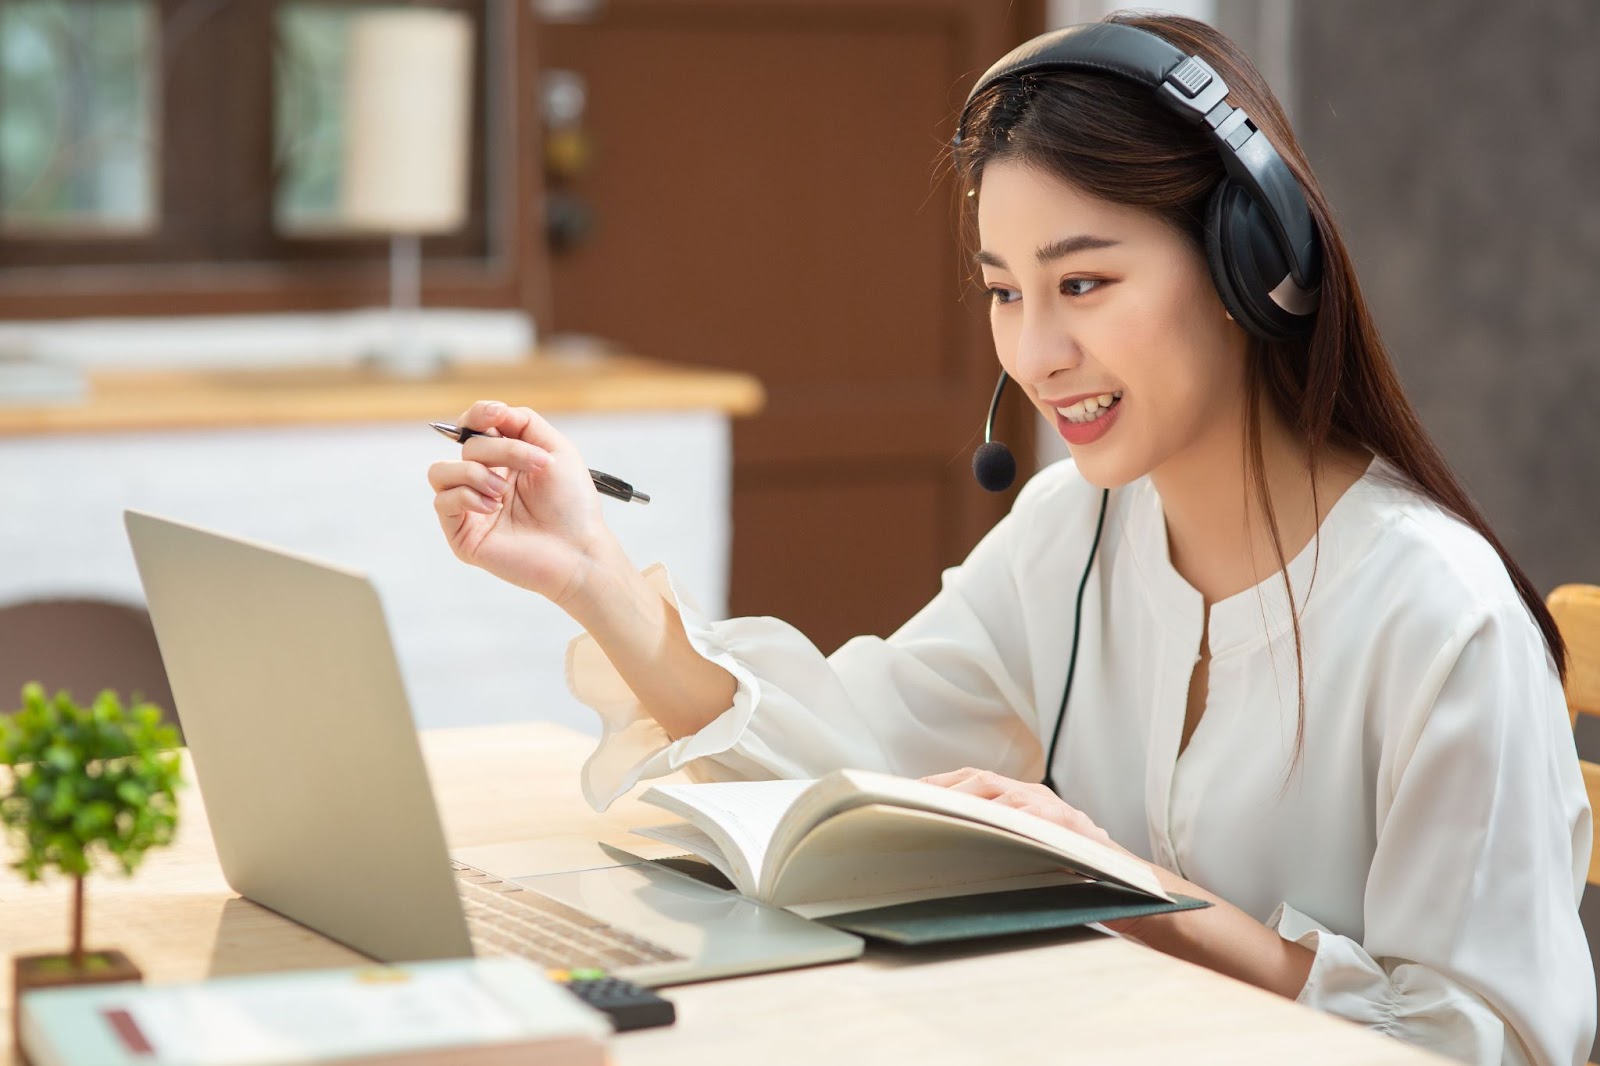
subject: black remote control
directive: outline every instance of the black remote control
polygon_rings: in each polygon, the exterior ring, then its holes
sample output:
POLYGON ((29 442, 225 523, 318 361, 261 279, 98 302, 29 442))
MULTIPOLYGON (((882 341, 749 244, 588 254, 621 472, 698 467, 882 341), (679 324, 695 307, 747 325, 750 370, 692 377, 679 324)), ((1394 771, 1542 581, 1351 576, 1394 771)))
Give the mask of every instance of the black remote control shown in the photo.
POLYGON ((606 1014, 616 1032, 674 1024, 675 1010, 673 1003, 652 991, 598 969, 549 970, 548 976, 565 987, 586 1004, 606 1014))

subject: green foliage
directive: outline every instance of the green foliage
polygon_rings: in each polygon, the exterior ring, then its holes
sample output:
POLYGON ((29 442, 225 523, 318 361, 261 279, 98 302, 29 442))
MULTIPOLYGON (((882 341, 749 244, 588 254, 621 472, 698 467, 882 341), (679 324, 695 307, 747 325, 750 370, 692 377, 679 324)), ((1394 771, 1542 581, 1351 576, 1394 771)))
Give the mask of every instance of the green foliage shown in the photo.
POLYGON ((0 822, 20 845, 21 855, 12 865, 31 881, 37 881, 49 867, 76 878, 88 874, 96 852, 108 853, 126 874, 133 874, 149 848, 171 843, 177 823, 176 787, 182 782, 176 730, 160 722, 160 709, 145 702, 126 710, 114 692, 104 690, 89 706, 79 706, 63 691, 50 701, 39 684, 29 684, 22 689, 23 708, 0 719, 0 765, 13 767, 12 791, 0 796, 0 822))

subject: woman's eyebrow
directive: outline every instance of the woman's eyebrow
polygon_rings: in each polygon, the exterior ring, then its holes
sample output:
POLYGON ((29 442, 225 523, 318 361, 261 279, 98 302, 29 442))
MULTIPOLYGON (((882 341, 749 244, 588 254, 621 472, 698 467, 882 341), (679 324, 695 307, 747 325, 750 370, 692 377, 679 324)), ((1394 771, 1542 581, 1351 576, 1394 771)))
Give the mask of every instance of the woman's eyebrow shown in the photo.
MULTIPOLYGON (((1036 259, 1039 265, 1046 266, 1059 259, 1080 251, 1118 246, 1117 240, 1084 234, 1054 240, 1036 250, 1036 259)), ((979 264, 992 266, 1001 269, 1009 269, 1002 258, 991 252, 980 250, 974 257, 979 264)))

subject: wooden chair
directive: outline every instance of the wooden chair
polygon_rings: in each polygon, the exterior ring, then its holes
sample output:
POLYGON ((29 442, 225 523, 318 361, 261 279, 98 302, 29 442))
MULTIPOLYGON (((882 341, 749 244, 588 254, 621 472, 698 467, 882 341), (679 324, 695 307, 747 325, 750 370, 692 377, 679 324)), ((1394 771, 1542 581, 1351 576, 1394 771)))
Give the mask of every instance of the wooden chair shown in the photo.
MULTIPOLYGON (((1558 587, 1548 597, 1546 603, 1566 642, 1568 654, 1567 678, 1565 689, 1570 719, 1575 729, 1580 714, 1600 718, 1600 586, 1571 584, 1558 587)), ((1600 815, 1600 765, 1583 759, 1581 765, 1592 809, 1600 815)), ((1600 846, 1591 855, 1588 882, 1592 885, 1600 884, 1600 846)))
MULTIPOLYGON (((1569 584, 1557 588, 1547 598, 1546 602, 1567 645, 1568 658, 1565 690, 1570 719, 1575 729, 1580 714, 1600 719, 1600 586, 1569 584)), ((1600 817, 1600 765, 1586 760, 1579 760, 1592 810, 1600 817)), ((1596 845, 1591 855, 1587 881, 1590 886, 1600 885, 1600 832, 1597 833, 1596 845)))
POLYGON ((0 606, 0 714, 18 708, 22 683, 37 680, 51 693, 66 688, 79 702, 90 700, 103 688, 115 689, 126 701, 136 694, 160 706, 166 721, 179 725, 158 644, 147 612, 142 607, 98 600, 58 599, 29 601, 0 606))
MULTIPOLYGON (((1575 729, 1580 714, 1600 719, 1600 586, 1571 584, 1557 587, 1545 601, 1567 645, 1568 661, 1565 691, 1571 721, 1575 729)), ((1583 760, 1581 764, 1591 805, 1596 812, 1600 812, 1600 764, 1583 760)), ((1600 848, 1596 848, 1591 860, 1588 884, 1600 884, 1600 848)))

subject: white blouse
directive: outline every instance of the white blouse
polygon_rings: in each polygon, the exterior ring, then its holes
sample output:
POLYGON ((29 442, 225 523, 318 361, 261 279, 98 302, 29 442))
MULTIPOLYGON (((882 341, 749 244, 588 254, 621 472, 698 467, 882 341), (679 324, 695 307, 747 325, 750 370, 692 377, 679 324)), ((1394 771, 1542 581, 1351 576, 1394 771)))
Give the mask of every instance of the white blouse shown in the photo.
MULTIPOLYGON (((1170 565, 1161 501, 1147 478, 1113 491, 1085 602, 1076 677, 1052 773, 1062 795, 1125 847, 1222 896, 1316 956, 1299 1001, 1471 1063, 1583 1063, 1595 1031, 1595 979, 1577 911, 1591 852, 1591 821, 1561 688, 1544 642, 1495 552, 1480 535, 1420 495, 1391 465, 1375 460, 1288 568, 1301 614, 1306 702, 1302 756, 1296 762, 1297 700, 1295 648, 1281 574, 1210 607, 1207 708, 1182 755, 1177 752, 1202 631, 1203 599, 1170 565)), ((645 573, 680 610, 693 646, 738 679, 733 706, 694 735, 670 742, 586 634, 568 647, 568 685, 601 716, 604 737, 582 771, 584 795, 599 810, 643 779, 685 768, 696 780, 814 777, 843 766, 921 776, 972 765, 1025 781, 1039 781, 1066 674, 1075 599, 1101 500, 1068 459, 1039 472, 964 563, 945 572, 940 593, 890 638, 857 637, 826 658, 796 629, 766 616, 710 622, 680 600, 659 566, 645 573)))

